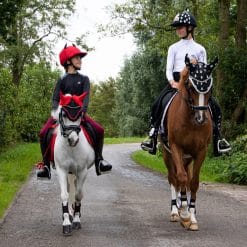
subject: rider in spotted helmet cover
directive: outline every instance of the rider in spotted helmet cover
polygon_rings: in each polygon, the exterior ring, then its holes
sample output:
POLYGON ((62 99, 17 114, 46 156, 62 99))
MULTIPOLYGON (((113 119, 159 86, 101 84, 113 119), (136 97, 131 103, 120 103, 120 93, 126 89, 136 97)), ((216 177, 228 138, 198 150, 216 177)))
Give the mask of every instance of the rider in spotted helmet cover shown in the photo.
MULTIPOLYGON (((151 111, 151 127, 148 139, 142 142, 141 146, 143 150, 147 151, 151 154, 155 154, 156 150, 158 130, 161 123, 161 119, 166 105, 177 90, 181 72, 185 66, 185 55, 188 54, 191 62, 196 63, 200 62, 207 63, 207 57, 205 48, 194 40, 194 30, 197 26, 195 18, 187 11, 177 14, 170 25, 176 29, 176 33, 180 40, 169 47, 167 55, 166 76, 169 83, 163 90, 153 104, 151 111)), ((231 148, 229 143, 225 139, 221 137, 221 120, 222 116, 220 107, 213 97, 210 97, 209 104, 212 114, 214 124, 213 135, 214 152, 215 156, 221 155, 223 153, 228 152, 231 148)))

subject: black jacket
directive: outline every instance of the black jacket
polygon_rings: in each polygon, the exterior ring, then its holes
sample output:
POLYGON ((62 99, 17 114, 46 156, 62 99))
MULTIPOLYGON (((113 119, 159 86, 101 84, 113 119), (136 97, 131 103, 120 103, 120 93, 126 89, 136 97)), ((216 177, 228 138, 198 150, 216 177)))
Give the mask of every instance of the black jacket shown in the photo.
POLYGON ((60 99, 60 91, 64 94, 69 94, 78 96, 85 92, 88 92, 86 97, 84 98, 83 103, 83 111, 86 113, 89 102, 89 97, 90 85, 89 78, 77 72, 76 74, 66 74, 57 81, 54 91, 52 99, 52 109, 57 109, 60 99))

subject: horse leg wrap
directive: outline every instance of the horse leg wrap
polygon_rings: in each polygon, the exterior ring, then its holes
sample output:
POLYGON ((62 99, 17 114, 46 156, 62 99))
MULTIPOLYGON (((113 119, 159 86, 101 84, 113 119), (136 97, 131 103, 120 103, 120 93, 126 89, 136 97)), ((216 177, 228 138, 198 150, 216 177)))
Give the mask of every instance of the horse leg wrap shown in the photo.
POLYGON ((186 201, 186 205, 187 203, 187 197, 186 192, 181 192, 181 204, 184 205, 186 201))
POLYGON ((173 200, 171 200, 171 209, 172 211, 172 207, 175 206, 177 207, 177 200, 175 199, 173 200))
POLYGON ((62 202, 62 209, 63 215, 65 213, 69 213, 69 209, 68 204, 67 202, 65 206, 62 202))
POLYGON ((81 207, 81 203, 76 203, 75 201, 74 215, 73 224, 72 228, 73 226, 73 229, 77 230, 81 228, 80 218, 81 214, 80 211, 81 207))
POLYGON ((75 215, 77 213, 79 213, 80 217, 81 216, 80 212, 81 208, 81 203, 75 203, 74 214, 75 215))
POLYGON ((189 208, 191 212, 192 211, 195 213, 193 214, 196 214, 195 205, 195 199, 191 199, 190 202, 189 208), (191 210, 192 208, 193 210, 191 210))

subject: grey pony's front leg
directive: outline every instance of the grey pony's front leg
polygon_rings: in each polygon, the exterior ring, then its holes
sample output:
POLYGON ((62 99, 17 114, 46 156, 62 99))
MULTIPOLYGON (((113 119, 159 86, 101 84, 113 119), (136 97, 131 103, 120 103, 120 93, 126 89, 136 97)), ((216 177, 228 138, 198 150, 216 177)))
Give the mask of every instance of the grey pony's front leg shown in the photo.
POLYGON ((81 227, 80 217, 81 215, 81 201, 83 197, 83 187, 87 174, 87 168, 85 168, 82 172, 78 174, 76 184, 75 201, 73 224, 73 229, 80 229, 81 227))
POLYGON ((69 201, 68 185, 67 176, 67 172, 59 167, 57 164, 56 169, 58 176, 61 192, 62 205, 63 217, 63 234, 66 235, 71 235, 72 231, 71 220, 70 222, 69 212, 68 199, 69 201))

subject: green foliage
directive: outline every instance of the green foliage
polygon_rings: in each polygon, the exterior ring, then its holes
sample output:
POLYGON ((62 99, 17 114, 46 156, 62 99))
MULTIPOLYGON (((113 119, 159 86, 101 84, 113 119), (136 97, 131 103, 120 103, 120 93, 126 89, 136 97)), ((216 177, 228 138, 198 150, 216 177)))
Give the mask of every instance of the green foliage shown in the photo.
POLYGON ((116 136, 117 134, 117 130, 114 116, 113 115, 113 110, 115 105, 116 83, 114 79, 110 77, 107 81, 99 83, 100 84, 91 84, 91 92, 89 109, 88 114, 103 126, 105 130, 105 136, 109 137, 116 136))
POLYGON ((15 111, 16 112, 15 123, 16 128, 22 140, 27 141, 37 141, 39 132, 43 124, 47 120, 50 115, 51 107, 51 101, 52 95, 54 88, 55 83, 59 76, 59 72, 51 70, 50 66, 43 62, 32 66, 27 66, 24 73, 21 84, 18 91, 18 98, 15 111))
POLYGON ((247 134, 244 135, 239 137, 232 143, 233 151, 232 149, 232 153, 230 156, 226 156, 224 157, 224 161, 230 165, 225 169, 224 174, 227 178, 229 182, 238 184, 247 185, 247 134))
POLYGON ((5 147, 18 140, 31 141, 37 140, 40 129, 49 116, 51 108, 51 97, 55 83, 59 75, 59 71, 52 71, 48 64, 42 63, 31 66, 26 66, 21 84, 18 88, 11 83, 11 77, 10 72, 6 69, 0 70, 0 91, 1 95, 0 102, 0 126, 1 124, 0 133, 0 151, 5 147))
POLYGON ((164 59, 154 51, 142 50, 133 55, 131 59, 125 61, 124 67, 120 74, 120 76, 117 81, 116 105, 115 112, 115 117, 117 121, 120 136, 140 136, 144 134, 148 127, 150 115, 150 108, 154 100, 165 85, 164 74, 164 59))
POLYGON ((8 35, 9 31, 9 27, 11 27, 15 20, 15 18, 17 14, 19 11, 19 9, 22 5, 24 1, 25 0, 17 0, 13 1, 6 0, 2 0, 0 6, 0 11, 1 15, 0 16, 0 24, 1 22, 0 29, 0 37, 3 37, 4 40, 10 41, 8 35))
POLYGON ((14 122, 13 120, 16 103, 16 88, 11 82, 11 76, 10 72, 6 69, 0 69, 0 96, 1 94, 0 101, 0 152, 3 147, 15 141, 17 133, 15 128, 14 127, 14 122))

